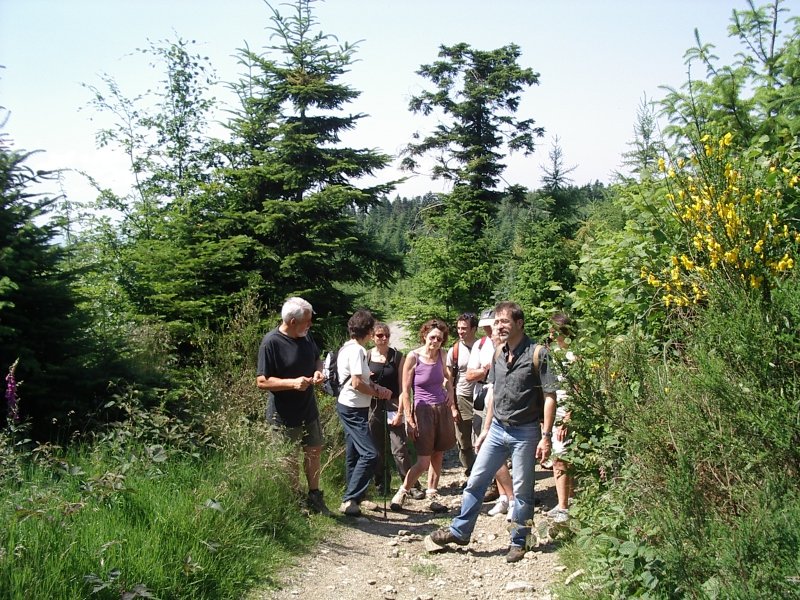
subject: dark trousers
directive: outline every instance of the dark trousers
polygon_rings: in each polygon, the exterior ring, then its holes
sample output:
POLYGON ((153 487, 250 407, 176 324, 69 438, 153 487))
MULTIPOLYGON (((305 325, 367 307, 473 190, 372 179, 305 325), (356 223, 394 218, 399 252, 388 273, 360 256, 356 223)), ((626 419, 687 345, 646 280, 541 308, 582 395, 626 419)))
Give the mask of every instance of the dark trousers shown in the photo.
POLYGON ((386 437, 388 431, 389 444, 396 467, 401 479, 405 479, 406 474, 412 465, 409 453, 405 428, 404 424, 393 427, 386 423, 387 401, 374 399, 369 414, 369 431, 377 452, 378 458, 374 472, 375 484, 380 485, 386 483, 388 488, 391 478, 391 468, 386 466, 386 458, 384 451, 386 444, 386 437))

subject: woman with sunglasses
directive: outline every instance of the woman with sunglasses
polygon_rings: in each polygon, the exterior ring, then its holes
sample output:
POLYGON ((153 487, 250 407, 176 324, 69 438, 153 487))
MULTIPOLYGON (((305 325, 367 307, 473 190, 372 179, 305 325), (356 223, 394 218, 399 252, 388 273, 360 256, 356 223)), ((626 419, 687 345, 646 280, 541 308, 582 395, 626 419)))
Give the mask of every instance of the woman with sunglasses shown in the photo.
POLYGON ((431 509, 436 512, 448 510, 437 501, 439 480, 444 452, 454 447, 456 442, 454 424, 458 417, 451 374, 449 369, 445 368, 446 353, 443 349, 448 337, 448 326, 440 319, 432 319, 423 324, 420 330, 420 340, 424 345, 409 353, 403 369, 403 382, 400 398, 406 418, 407 432, 413 437, 417 453, 417 461, 409 470, 402 485, 391 501, 391 509, 397 511, 401 509, 410 491, 424 472, 429 470, 426 497, 432 500, 431 509), (410 391, 413 387, 413 411, 410 391))
MULTIPOLYGON (((392 394, 389 401, 373 397, 369 415, 369 429, 378 454, 378 460, 375 471, 375 485, 382 495, 388 493, 392 476, 391 469, 387 467, 385 452, 387 432, 389 439, 389 444, 400 479, 404 480, 411 465, 404 422, 403 407, 399 400, 402 378, 402 371, 405 360, 404 354, 390 345, 390 328, 385 322, 375 322, 373 337, 374 347, 368 352, 368 362, 373 383, 391 390, 392 394)), ((416 488, 409 491, 409 495, 415 499, 424 499, 424 492, 416 488)))

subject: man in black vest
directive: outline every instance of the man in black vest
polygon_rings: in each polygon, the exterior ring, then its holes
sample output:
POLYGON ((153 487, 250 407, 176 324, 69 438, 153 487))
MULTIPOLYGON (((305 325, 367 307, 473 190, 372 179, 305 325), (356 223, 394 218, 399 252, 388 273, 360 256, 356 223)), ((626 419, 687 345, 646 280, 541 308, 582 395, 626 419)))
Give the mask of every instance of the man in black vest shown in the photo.
POLYGON ((526 539, 530 532, 529 522, 533 517, 534 499, 533 495, 535 462, 546 459, 550 453, 552 432, 555 417, 557 380, 549 365, 547 349, 532 342, 524 332, 524 315, 520 305, 510 302, 500 302, 495 309, 495 323, 500 343, 490 370, 489 381, 492 385, 492 399, 487 404, 487 413, 482 432, 476 444, 480 449, 462 498, 461 512, 449 526, 436 531, 427 538, 435 546, 442 547, 447 544, 467 545, 481 509, 484 494, 498 468, 511 456, 515 502, 512 516, 511 541, 506 560, 509 564, 524 558, 526 539))

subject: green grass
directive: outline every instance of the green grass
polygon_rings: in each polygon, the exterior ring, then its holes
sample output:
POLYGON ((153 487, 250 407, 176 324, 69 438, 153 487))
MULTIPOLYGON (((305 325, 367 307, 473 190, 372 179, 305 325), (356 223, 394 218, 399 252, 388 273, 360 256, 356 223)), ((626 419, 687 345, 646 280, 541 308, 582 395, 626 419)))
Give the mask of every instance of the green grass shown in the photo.
POLYGON ((253 586, 274 584, 274 574, 292 555, 306 550, 331 522, 324 518, 303 516, 290 492, 274 446, 254 443, 234 457, 212 454, 203 460, 179 454, 157 463, 133 452, 138 458, 122 462, 84 450, 69 454, 70 469, 64 472, 57 460, 25 466, 23 482, 2 486, 0 516, 5 525, 0 535, 0 597, 29 599, 118 598, 124 593, 147 592, 158 598, 239 598, 253 586))

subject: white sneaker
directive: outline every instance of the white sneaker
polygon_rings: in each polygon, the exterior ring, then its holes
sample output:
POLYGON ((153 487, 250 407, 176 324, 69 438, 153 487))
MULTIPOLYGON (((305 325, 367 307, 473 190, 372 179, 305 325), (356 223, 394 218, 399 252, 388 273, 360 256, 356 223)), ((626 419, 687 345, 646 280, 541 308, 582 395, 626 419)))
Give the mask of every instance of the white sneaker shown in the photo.
POLYGON ((547 517, 551 518, 555 518, 555 516, 561 512, 566 512, 567 509, 562 509, 557 505, 545 513, 547 517))
POLYGON ((509 501, 508 505, 508 509, 506 513, 506 519, 509 523, 510 522, 512 521, 515 503, 513 499, 509 501))
POLYGON ((401 487, 391 500, 390 505, 391 510, 396 511, 400 511, 406 499, 407 491, 401 487))
POLYGON ((552 519, 555 524, 561 524, 566 523, 569 519, 569 513, 567 509, 561 509, 559 508, 557 512, 553 516, 552 514, 552 519))
POLYGON ((438 498, 439 494, 437 489, 429 488, 425 490, 425 495, 426 499, 430 500, 438 498))
POLYGON ((361 512, 358 503, 354 500, 349 500, 342 503, 339 508, 340 512, 348 516, 357 516, 361 514, 361 512))
POLYGON ((509 508, 509 501, 505 495, 501 495, 495 503, 494 507, 489 510, 488 513, 489 516, 494 516, 500 514, 506 514, 509 508))

